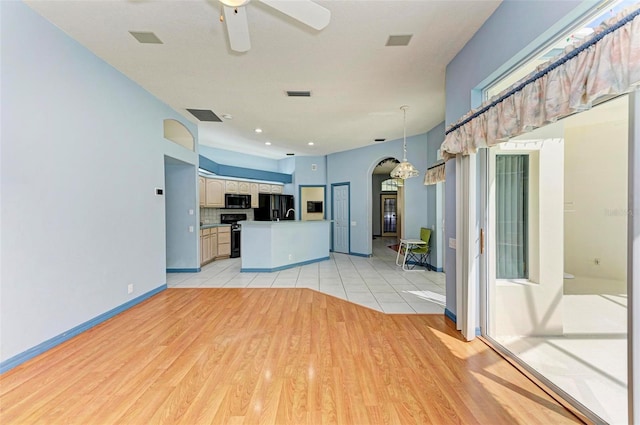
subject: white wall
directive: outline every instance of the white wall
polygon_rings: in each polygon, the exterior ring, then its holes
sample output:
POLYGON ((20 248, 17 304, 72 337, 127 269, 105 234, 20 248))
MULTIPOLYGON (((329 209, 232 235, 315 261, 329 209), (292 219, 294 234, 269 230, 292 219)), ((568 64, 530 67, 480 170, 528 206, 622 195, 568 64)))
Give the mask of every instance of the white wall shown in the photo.
MULTIPOLYGON (((589 115, 581 118, 586 125, 568 126, 565 133, 565 161, 566 167, 565 180, 565 271, 579 277, 595 277, 609 280, 626 281, 627 263, 627 177, 628 167, 625 159, 628 145, 627 98, 619 99, 625 103, 624 112, 618 115, 616 121, 606 122, 596 122, 600 106, 582 114, 589 115)), ((573 116, 566 120, 571 123, 573 116)))
MULTIPOLYGON (((164 155, 197 165, 197 154, 163 138, 163 119, 170 118, 180 120, 197 136, 197 129, 174 111, 60 31, 21 2, 4 2, 0 3, 2 98, 1 125, 2 154, 1 163, 1 196, 2 200, 0 306, 0 360, 4 361, 165 284, 165 222, 164 197, 155 195, 155 187, 164 188, 164 155), (134 294, 127 294, 127 284, 134 284, 134 294)), ((198 182, 194 172, 193 187, 198 182)), ((194 232, 193 245, 198 246, 194 232)))

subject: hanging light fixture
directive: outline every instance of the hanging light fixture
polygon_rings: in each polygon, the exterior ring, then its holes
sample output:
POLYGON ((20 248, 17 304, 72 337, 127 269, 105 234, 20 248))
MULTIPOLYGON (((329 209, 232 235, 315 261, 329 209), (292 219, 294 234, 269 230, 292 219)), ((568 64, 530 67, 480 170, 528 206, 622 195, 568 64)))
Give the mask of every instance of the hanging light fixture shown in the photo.
POLYGON ((407 104, 400 107, 404 114, 403 121, 404 132, 403 135, 403 161, 399 164, 391 171, 390 176, 396 178, 405 179, 418 176, 419 172, 412 164, 407 161, 406 140, 406 109, 408 108, 407 104))

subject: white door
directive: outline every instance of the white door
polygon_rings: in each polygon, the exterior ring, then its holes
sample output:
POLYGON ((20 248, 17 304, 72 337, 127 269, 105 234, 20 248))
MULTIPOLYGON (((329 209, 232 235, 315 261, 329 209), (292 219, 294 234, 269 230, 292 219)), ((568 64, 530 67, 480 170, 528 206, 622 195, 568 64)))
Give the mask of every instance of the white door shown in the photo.
POLYGON ((349 220, 349 184, 343 184, 341 185, 336 185, 332 187, 332 193, 334 217, 333 230, 333 251, 341 253, 349 253, 349 220))

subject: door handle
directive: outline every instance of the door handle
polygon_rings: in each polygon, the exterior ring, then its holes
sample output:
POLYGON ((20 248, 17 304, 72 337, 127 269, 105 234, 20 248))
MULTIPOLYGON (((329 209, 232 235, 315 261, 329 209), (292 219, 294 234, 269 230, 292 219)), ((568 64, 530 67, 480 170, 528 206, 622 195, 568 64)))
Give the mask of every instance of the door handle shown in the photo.
POLYGON ((482 255, 484 252, 484 230, 482 227, 480 230, 480 254, 482 255))

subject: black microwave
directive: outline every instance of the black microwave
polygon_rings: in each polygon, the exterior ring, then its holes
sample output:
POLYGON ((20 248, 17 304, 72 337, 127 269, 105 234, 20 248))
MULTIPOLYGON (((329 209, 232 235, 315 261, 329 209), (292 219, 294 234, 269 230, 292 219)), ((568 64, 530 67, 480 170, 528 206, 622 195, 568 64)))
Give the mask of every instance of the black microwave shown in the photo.
POLYGON ((225 208, 234 209, 247 209, 251 208, 251 195, 237 194, 225 194, 225 208))

